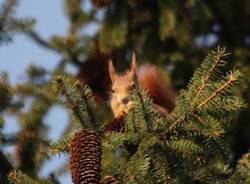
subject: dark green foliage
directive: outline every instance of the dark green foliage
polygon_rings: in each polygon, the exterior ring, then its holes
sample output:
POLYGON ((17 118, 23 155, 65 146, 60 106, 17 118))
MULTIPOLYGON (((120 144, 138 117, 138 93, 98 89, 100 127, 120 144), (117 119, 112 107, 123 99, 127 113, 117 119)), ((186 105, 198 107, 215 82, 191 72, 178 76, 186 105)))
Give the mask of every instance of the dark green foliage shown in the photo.
MULTIPOLYGON (((217 182, 221 183, 233 180, 238 177, 245 177, 248 173, 247 169, 242 171, 235 171, 231 164, 230 156, 231 152, 227 143, 228 136, 227 132, 230 125, 229 118, 234 115, 227 112, 232 112, 244 107, 244 103, 233 93, 233 89, 240 79, 241 73, 237 70, 221 72, 225 69, 226 62, 222 59, 226 56, 224 49, 218 47, 216 51, 212 51, 197 70, 186 89, 181 91, 179 95, 176 99, 176 104, 175 108, 166 118, 162 118, 154 108, 152 101, 147 95, 147 93, 137 89, 133 93, 132 97, 133 103, 133 107, 126 118, 125 127, 125 132, 104 132, 104 137, 102 142, 104 150, 103 160, 109 154, 113 155, 113 158, 107 166, 103 165, 103 175, 112 175, 121 183, 185 183, 212 183, 217 182), (227 115, 226 123, 222 115, 227 115), (216 112, 218 107, 220 107, 220 113, 216 112)), ((75 120, 84 128, 89 128, 102 134, 102 129, 100 117, 97 112, 97 106, 94 101, 91 92, 89 88, 72 79, 64 77, 57 77, 55 80, 55 89, 66 105, 70 109, 75 120)), ((73 136, 69 135, 50 146, 49 152, 53 154, 67 150, 73 136)), ((248 164, 247 159, 241 162, 248 164)))
POLYGON ((226 181, 226 183, 231 184, 236 183, 236 182, 240 184, 245 184, 250 183, 250 166, 249 162, 250 158, 250 154, 248 153, 244 155, 243 156, 239 161, 238 160, 237 166, 235 170, 233 175, 226 181))
POLYGON ((36 181, 29 177, 25 174, 24 174, 20 171, 14 171, 16 170, 12 171, 9 175, 9 179, 12 184, 25 184, 23 183, 28 184, 36 184, 40 183, 36 181))
MULTIPOLYGON (((15 34, 21 32, 43 47, 59 54, 61 58, 56 68, 51 71, 35 66, 30 66, 26 72, 27 77, 24 83, 10 86, 7 75, 3 75, 0 80, 0 140, 1 146, 14 145, 15 149, 9 158, 7 154, 1 154, 0 163, 0 183, 7 184, 7 175, 13 167, 22 170, 10 173, 10 181, 14 183, 22 182, 27 183, 58 183, 57 178, 60 174, 55 170, 45 180, 41 180, 38 175, 43 162, 50 158, 52 154, 68 151, 68 146, 72 138, 72 133, 81 128, 87 128, 97 131, 102 137, 103 151, 102 176, 113 176, 121 183, 143 184, 182 183, 249 183, 249 154, 244 155, 249 149, 249 108, 241 111, 238 119, 238 110, 249 104, 250 75, 249 64, 249 26, 250 4, 248 0, 208 1, 200 1, 192 0, 182 1, 148 0, 142 1, 130 0, 126 1, 116 0, 106 1, 92 0, 93 6, 86 10, 86 0, 65 0, 64 7, 66 18, 70 21, 66 36, 54 35, 47 40, 42 38, 33 28, 35 21, 29 18, 25 19, 16 17, 14 12, 18 1, 12 0, 6 0, 1 4, 0 13, 0 44, 9 43, 15 34), (137 54, 139 62, 147 61, 158 65, 167 70, 171 78, 172 84, 178 92, 175 108, 167 118, 159 117, 145 91, 137 90, 133 94, 134 107, 126 118, 124 132, 104 131, 104 126, 109 123, 111 116, 106 102, 96 105, 90 89, 75 79, 75 75, 71 75, 66 72, 66 68, 69 64, 79 68, 84 66, 86 74, 90 73, 90 79, 97 86, 107 85, 102 83, 105 76, 97 76, 99 80, 95 81, 98 71, 108 59, 112 58, 119 70, 124 70, 129 64, 128 59, 133 51, 137 54), (44 120, 50 109, 55 105, 61 105, 62 101, 71 114, 62 136, 54 143, 47 139, 48 128, 44 120), (16 117, 20 127, 18 133, 7 135, 1 129, 7 123, 4 118, 6 114, 16 117), (230 50, 229 65, 224 61, 228 54, 220 47, 209 54, 202 64, 198 67, 202 57, 212 48, 219 44, 224 45, 230 50), (90 33, 85 29, 92 25, 97 25, 97 29, 90 33), (86 61, 97 62, 93 68, 89 68, 86 61), (232 65, 236 65, 242 71, 234 70, 228 72, 232 65), (244 75, 243 81, 235 88, 241 76, 241 71, 244 75), (246 104, 241 100, 246 98, 246 104), (56 96, 52 89, 56 90, 56 96)), ((94 85, 93 90, 94 95, 98 92, 94 85)), ((69 168, 65 167, 60 169, 64 172, 69 168)))
POLYGON ((68 151, 69 146, 71 141, 73 137, 73 135, 71 134, 63 137, 62 138, 62 139, 56 142, 51 144, 49 149, 48 152, 48 153, 54 155, 52 154, 57 154, 61 152, 68 151))
MULTIPOLYGON (((118 167, 122 169, 118 175, 121 183, 188 183, 199 182, 204 183, 217 182, 221 182, 232 174, 229 157, 230 153, 226 140, 226 131, 222 117, 218 118, 218 113, 216 107, 221 106, 220 111, 224 115, 228 108, 224 108, 225 102, 218 99, 222 98, 235 99, 227 106, 235 105, 235 110, 244 107, 243 103, 232 93, 232 89, 240 78, 241 73, 237 70, 224 74, 221 69, 216 69, 218 63, 223 62, 222 69, 226 63, 221 61, 226 54, 224 49, 218 48, 217 51, 211 52, 195 73, 189 84, 187 89, 182 91, 177 98, 176 107, 166 119, 160 118, 156 111, 153 109, 151 101, 144 92, 135 91, 133 98, 133 108, 128 115, 126 123, 125 133, 110 133, 109 138, 110 147, 104 140, 104 147, 114 149, 120 149, 127 158, 127 162, 123 162, 127 167, 118 167)), ((116 164, 113 165, 116 169, 116 164)))
POLYGON ((80 81, 76 81, 73 85, 72 82, 74 81, 68 81, 70 80, 62 77, 59 77, 55 79, 55 89, 57 93, 61 96, 63 101, 72 112, 73 115, 75 120, 80 123, 83 127, 84 128, 89 128, 95 130, 101 131, 100 123, 98 119, 97 120, 98 115, 98 111, 91 91, 86 85, 83 85, 80 81))

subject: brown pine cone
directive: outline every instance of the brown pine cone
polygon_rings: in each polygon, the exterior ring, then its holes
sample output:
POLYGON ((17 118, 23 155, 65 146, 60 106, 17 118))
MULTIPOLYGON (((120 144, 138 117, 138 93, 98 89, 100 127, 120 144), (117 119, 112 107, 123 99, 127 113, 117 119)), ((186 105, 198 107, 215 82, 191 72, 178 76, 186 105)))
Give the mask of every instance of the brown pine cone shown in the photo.
POLYGON ((118 181, 112 176, 105 176, 101 182, 101 184, 118 184, 118 181))
POLYGON ((102 151, 100 137, 96 132, 86 129, 84 129, 79 132, 76 133, 72 141, 71 141, 69 153, 70 155, 70 167, 72 178, 73 183, 76 184, 99 184, 101 179, 100 175, 101 169, 101 163, 102 151))
POLYGON ((120 116, 122 117, 116 118, 115 118, 106 125, 105 126, 105 133, 112 132, 110 131, 120 132, 124 132, 125 130, 125 122, 124 117, 120 116))

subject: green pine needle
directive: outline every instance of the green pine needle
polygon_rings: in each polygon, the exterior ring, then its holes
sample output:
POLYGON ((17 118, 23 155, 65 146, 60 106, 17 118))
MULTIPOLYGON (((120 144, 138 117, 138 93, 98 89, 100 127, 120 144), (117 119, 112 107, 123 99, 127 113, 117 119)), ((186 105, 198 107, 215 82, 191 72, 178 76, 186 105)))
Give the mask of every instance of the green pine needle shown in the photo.
POLYGON ((39 182, 34 179, 30 178, 29 176, 25 174, 20 171, 18 171, 14 170, 10 172, 8 176, 10 183, 15 184, 39 184, 39 182))
POLYGON ((53 155, 63 152, 67 151, 69 148, 70 143, 73 138, 73 134, 68 134, 70 135, 67 135, 63 137, 58 141, 54 143, 50 144, 49 148, 47 152, 49 153, 47 154, 53 155))
POLYGON ((73 80, 73 81, 68 78, 64 77, 58 77, 54 80, 55 86, 55 90, 57 94, 61 97, 61 99, 66 105, 69 109, 73 115, 76 121, 77 121, 81 124, 83 128, 89 128, 99 132, 103 131, 102 130, 101 125, 99 119, 98 120, 99 115, 96 104, 91 91, 88 87, 77 80, 73 80))

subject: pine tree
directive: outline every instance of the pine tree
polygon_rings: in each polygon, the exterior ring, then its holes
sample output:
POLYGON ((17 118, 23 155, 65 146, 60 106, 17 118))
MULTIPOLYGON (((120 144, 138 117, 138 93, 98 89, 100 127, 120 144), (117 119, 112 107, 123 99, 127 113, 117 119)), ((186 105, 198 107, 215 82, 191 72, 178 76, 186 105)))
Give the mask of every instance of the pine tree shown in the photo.
POLYGON ((53 155, 70 152, 71 170, 66 166, 62 170, 70 171, 74 182, 85 181, 85 172, 95 173, 95 183, 237 183, 249 183, 249 123, 249 108, 244 108, 238 115, 238 110, 245 106, 241 99, 249 99, 249 65, 248 58, 249 26, 248 21, 250 6, 247 0, 221 2, 207 1, 180 1, 176 2, 145 0, 147 1, 95 0, 89 1, 92 5, 89 10, 85 9, 86 0, 65 0, 65 14, 69 21, 69 28, 65 36, 54 35, 47 40, 43 38, 33 29, 35 21, 29 18, 25 19, 16 18, 14 11, 18 1, 6 0, 2 5, 0 11, 0 46, 11 42, 16 33, 23 33, 39 45, 57 53, 62 56, 55 70, 51 71, 35 66, 30 66, 27 70, 27 81, 17 85, 10 85, 7 74, 3 74, 0 80, 0 145, 15 145, 15 150, 10 160, 0 149, 0 183, 58 183, 56 171, 52 173, 46 178, 39 178, 38 174, 42 163, 53 155), (112 119, 112 115, 106 105, 108 98, 107 86, 108 80, 106 62, 109 58, 113 59, 117 68, 121 71, 128 67, 127 59, 134 50, 137 54, 140 62, 148 61, 167 69, 178 94, 175 108, 166 119, 160 117, 152 106, 152 102, 145 92, 140 90, 134 92, 133 97, 135 104, 133 110, 123 119, 112 119), (61 138, 53 144, 45 136, 48 128, 44 122, 44 118, 54 104, 64 105, 71 114, 69 124, 61 138), (17 134, 6 135, 1 129, 6 123, 2 117, 7 113, 16 116, 21 129, 17 134), (230 67, 224 60, 227 54, 223 48, 210 52, 200 66, 201 58, 213 47, 219 43, 227 46, 232 53, 228 59, 230 67), (77 76, 68 74, 65 68, 69 65, 76 66, 79 70, 77 76), (90 35, 82 31, 92 24, 97 25, 96 34, 90 35), (96 165, 95 169, 73 164, 80 162, 96 165), (26 111, 23 110, 27 99, 32 99, 26 111), (241 70, 227 70, 234 64, 241 70), (241 77, 241 72, 245 74, 242 82, 235 87, 241 77), (107 100, 100 107, 95 101, 107 100), (97 151, 89 150, 89 145, 93 145, 97 151), (100 76, 93 75, 98 67, 100 76), (88 160, 89 153, 96 155, 88 160), (238 21, 242 26, 232 26, 238 21), (90 132, 90 137, 80 132, 90 132), (82 143, 77 140, 88 140, 82 143), (237 147, 243 141, 243 146, 237 147), (100 149, 99 141, 103 145, 100 149), (77 150, 82 146, 84 150, 77 150), (87 85, 82 84, 83 80, 87 85))
MULTIPOLYGON (((55 79, 55 89, 66 105, 71 111, 75 121, 82 127, 75 135, 51 145, 50 153, 56 153, 69 149, 70 153, 71 173, 73 182, 77 184, 80 183, 101 183, 101 173, 104 178, 102 183, 174 183, 213 183, 217 182, 222 183, 232 183, 240 180, 243 183, 247 182, 249 173, 249 163, 248 155, 242 158, 236 170, 232 167, 232 161, 230 158, 231 151, 227 142, 230 125, 235 112, 244 106, 243 101, 233 94, 233 89, 241 77, 241 72, 237 70, 227 71, 222 72, 226 65, 224 58, 228 55, 223 48, 218 47, 216 51, 210 52, 199 68, 195 72, 186 89, 181 91, 176 99, 176 105, 174 110, 165 118, 160 117, 153 107, 151 99, 147 97, 147 93, 140 90, 135 90, 132 97, 134 104, 132 109, 125 119, 125 132, 104 130, 105 120, 97 113, 101 111, 95 103, 91 92, 89 88, 78 81, 73 82, 65 77, 59 77, 55 79), (112 154, 113 159, 105 166, 100 165, 101 158, 105 160, 108 154, 112 154)), ((25 174, 13 172, 10 176, 11 181, 18 181, 18 177, 25 179, 25 174)))

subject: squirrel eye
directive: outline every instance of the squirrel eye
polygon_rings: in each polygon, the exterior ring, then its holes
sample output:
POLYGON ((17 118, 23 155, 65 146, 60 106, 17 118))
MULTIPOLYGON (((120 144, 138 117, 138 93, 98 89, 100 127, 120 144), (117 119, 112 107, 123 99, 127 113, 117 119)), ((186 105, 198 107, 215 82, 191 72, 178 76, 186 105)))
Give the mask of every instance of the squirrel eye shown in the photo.
POLYGON ((115 90, 111 89, 111 92, 114 93, 115 93, 115 90))

